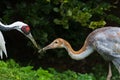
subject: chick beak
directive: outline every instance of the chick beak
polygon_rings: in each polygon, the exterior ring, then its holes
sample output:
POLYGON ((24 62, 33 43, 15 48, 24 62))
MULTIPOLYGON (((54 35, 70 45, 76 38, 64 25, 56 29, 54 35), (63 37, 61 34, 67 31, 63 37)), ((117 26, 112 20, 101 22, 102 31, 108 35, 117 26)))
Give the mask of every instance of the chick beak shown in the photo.
POLYGON ((45 51, 49 49, 51 49, 51 45, 47 45, 47 46, 43 48, 43 51, 45 51))
POLYGON ((51 44, 47 45, 47 46, 43 48, 38 50, 38 53, 45 52, 47 51, 45 50, 51 49, 51 44))

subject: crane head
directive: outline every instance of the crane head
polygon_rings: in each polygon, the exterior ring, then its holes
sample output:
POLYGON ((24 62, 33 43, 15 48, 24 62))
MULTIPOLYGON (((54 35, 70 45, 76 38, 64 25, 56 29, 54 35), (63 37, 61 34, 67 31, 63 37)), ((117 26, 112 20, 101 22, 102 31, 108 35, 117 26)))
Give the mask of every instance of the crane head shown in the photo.
POLYGON ((20 21, 18 21, 12 24, 15 26, 14 28, 22 33, 31 40, 34 45, 38 50, 39 48, 37 44, 30 31, 30 28, 27 24, 20 21))
POLYGON ((62 48, 64 48, 64 40, 62 38, 58 38, 56 39, 51 43, 42 49, 44 51, 48 50, 49 49, 62 48))
POLYGON ((18 22, 14 22, 11 26, 14 26, 15 30, 16 29, 25 35, 26 35, 30 33, 30 28, 27 24, 20 21, 16 21, 18 22))

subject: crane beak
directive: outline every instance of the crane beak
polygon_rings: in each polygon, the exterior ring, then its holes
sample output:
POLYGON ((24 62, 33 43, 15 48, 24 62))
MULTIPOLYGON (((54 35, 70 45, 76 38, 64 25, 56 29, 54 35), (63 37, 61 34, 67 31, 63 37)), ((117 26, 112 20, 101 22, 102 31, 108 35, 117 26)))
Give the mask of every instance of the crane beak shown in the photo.
POLYGON ((37 44, 31 33, 30 33, 26 35, 32 42, 35 47, 39 50, 40 48, 37 44))

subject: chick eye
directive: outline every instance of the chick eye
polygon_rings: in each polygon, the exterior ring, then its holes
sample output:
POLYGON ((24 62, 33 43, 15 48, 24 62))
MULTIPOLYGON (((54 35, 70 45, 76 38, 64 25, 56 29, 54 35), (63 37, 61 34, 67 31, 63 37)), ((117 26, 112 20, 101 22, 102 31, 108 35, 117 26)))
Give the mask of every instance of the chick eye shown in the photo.
POLYGON ((56 44, 59 42, 55 41, 56 44))

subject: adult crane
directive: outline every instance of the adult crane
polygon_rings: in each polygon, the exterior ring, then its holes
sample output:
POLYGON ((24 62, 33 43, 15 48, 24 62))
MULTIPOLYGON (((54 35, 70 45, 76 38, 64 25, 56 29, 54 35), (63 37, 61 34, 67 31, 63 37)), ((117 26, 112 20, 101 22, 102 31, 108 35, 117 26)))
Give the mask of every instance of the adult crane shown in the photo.
POLYGON ((95 30, 89 34, 85 41, 83 46, 80 50, 76 51, 74 51, 69 43, 65 40, 61 38, 59 38, 55 39, 52 43, 48 45, 41 50, 40 51, 44 50, 43 51, 50 49, 59 48, 65 48, 72 59, 79 60, 83 59, 90 55, 92 52, 96 50, 106 61, 109 61, 109 69, 108 73, 107 80, 110 80, 112 76, 111 67, 110 61, 111 62, 115 65, 115 66, 119 72, 120 74, 120 28, 118 27, 102 27, 104 28, 100 28, 95 30))
POLYGON ((26 37, 30 39, 36 48, 39 49, 39 48, 31 33, 30 31, 30 27, 28 26, 29 25, 20 21, 17 21, 13 23, 8 25, 4 25, 1 21, 0 24, 0 31, 1 29, 0 34, 0 55, 2 60, 3 56, 3 53, 1 52, 4 52, 7 58, 7 53, 5 45, 5 41, 3 36, 1 32, 2 31, 7 31, 14 30, 14 29, 20 32, 26 36, 26 37))

